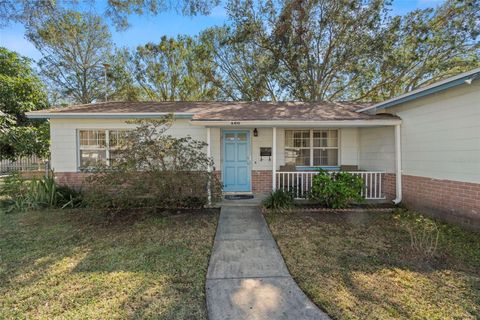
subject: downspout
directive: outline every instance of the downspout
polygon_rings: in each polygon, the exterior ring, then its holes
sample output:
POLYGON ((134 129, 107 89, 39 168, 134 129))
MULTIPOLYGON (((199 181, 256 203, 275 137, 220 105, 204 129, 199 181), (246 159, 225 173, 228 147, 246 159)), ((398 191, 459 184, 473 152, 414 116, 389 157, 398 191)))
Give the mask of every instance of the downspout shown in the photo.
POLYGON ((277 138, 276 127, 273 127, 272 130, 272 191, 275 191, 277 186, 276 177, 277 157, 277 138))
MULTIPOLYGON (((209 174, 208 179, 207 185, 208 203, 209 207, 212 203, 211 182, 210 178, 211 179, 210 175, 212 171, 212 168, 210 164, 209 164, 207 169, 209 174)), ((210 161, 211 159, 211 128, 209 127, 207 127, 207 138, 206 136, 207 144, 207 157, 210 161)))
POLYGON ((401 159, 401 128, 400 124, 396 124, 394 129, 395 131, 395 157, 396 179, 396 198, 392 201, 395 205, 399 204, 402 200, 402 171, 401 164, 402 166, 401 159))

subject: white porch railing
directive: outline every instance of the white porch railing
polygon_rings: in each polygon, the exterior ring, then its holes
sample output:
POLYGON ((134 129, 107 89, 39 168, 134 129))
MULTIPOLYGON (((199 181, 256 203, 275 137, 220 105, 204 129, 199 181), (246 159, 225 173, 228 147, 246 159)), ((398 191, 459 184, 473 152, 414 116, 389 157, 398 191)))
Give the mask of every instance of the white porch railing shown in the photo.
MULTIPOLYGON (((296 171, 294 172, 277 172, 276 187, 277 189, 288 190, 292 191, 296 199, 304 199, 308 197, 308 194, 312 186, 312 182, 313 176, 319 172, 313 171, 296 171)), ((386 199, 384 191, 384 182, 385 172, 377 171, 374 172, 370 171, 349 171, 349 173, 362 177, 364 184, 361 194, 366 200, 381 200, 386 199)))

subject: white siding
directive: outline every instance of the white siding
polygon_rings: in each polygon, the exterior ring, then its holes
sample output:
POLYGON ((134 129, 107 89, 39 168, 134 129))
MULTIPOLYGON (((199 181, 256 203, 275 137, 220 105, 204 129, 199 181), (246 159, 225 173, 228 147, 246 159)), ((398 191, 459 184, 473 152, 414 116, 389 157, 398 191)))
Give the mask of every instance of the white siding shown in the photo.
MULTIPOLYGON (((78 160, 77 145, 77 129, 113 129, 134 128, 136 125, 126 123, 126 120, 112 119, 50 119, 51 145, 51 166, 57 172, 76 172, 78 160)), ((206 129, 202 127, 191 126, 188 119, 177 119, 172 127, 167 132, 173 136, 180 137, 191 135, 195 140, 206 141, 206 129)))
POLYGON ((359 165, 359 130, 356 128, 344 128, 340 130, 340 152, 339 156, 341 165, 359 165))
POLYGON ((360 147, 359 158, 359 169, 363 170, 395 172, 395 160, 394 137, 394 129, 393 125, 388 127, 362 128, 359 129, 359 143, 360 147))
POLYGON ((465 85, 388 109, 389 113, 396 114, 402 118, 402 166, 404 174, 440 179, 445 179, 466 182, 480 183, 480 85, 477 81, 470 85, 465 85))
POLYGON ((221 170, 221 161, 222 157, 221 152, 221 130, 218 128, 211 128, 211 155, 213 159, 214 163, 214 170, 218 170, 217 171, 221 170))

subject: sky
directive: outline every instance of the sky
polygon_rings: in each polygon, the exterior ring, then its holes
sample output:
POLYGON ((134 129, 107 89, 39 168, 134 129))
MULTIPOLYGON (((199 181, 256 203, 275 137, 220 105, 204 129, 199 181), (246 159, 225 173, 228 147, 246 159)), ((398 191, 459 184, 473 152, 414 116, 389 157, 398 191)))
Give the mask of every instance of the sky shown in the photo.
MULTIPOLYGON (((167 12, 154 16, 129 16, 130 27, 125 31, 117 31, 111 25, 112 38, 115 45, 119 47, 128 47, 132 48, 150 42, 158 42, 163 35, 170 36, 176 36, 181 34, 194 35, 209 27, 223 25, 227 20, 227 14, 223 7, 219 6, 214 8, 209 16, 185 17, 171 12, 167 12)), ((42 57, 36 49, 24 36, 25 30, 21 24, 11 24, 8 26, 0 29, 0 45, 36 61, 42 57)), ((441 0, 394 0, 392 7, 392 14, 397 15, 401 15, 418 8, 435 7, 443 1, 441 0)), ((102 14, 106 0, 98 0, 94 7, 102 14)))

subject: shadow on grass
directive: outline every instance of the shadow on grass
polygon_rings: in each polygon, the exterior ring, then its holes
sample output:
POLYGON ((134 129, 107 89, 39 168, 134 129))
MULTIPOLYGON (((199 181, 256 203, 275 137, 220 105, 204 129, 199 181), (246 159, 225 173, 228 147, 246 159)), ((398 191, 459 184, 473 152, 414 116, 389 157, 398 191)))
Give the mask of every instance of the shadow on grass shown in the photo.
POLYGON ((480 316, 480 234, 463 230, 454 226, 441 224, 441 237, 439 247, 435 256, 430 259, 411 249, 409 234, 401 223, 404 216, 381 213, 370 213, 300 213, 283 216, 269 217, 270 226, 293 276, 308 295, 334 318, 446 318, 475 318, 480 316))
POLYGON ((214 212, 176 215, 168 217, 148 214, 121 222, 107 223, 104 217, 80 210, 70 211, 35 212, 0 216, 0 295, 6 297, 0 304, 0 318, 33 317, 51 317, 58 316, 70 318, 99 317, 118 317, 141 318, 154 316, 167 319, 201 319, 206 317, 204 302, 204 280, 218 215, 214 212))

